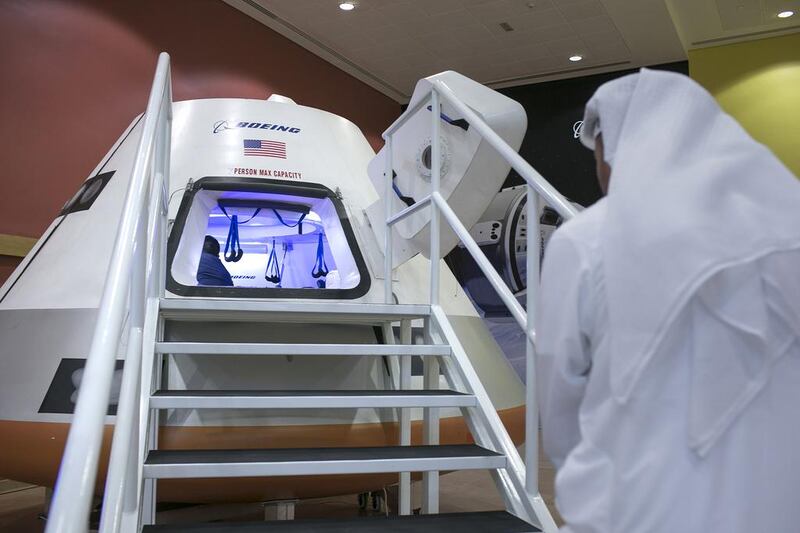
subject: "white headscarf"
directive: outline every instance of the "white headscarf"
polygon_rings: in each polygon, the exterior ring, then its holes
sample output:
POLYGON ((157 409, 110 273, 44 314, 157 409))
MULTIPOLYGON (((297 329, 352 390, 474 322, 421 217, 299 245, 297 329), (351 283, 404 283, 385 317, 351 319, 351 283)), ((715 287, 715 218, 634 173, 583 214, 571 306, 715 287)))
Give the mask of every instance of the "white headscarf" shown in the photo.
POLYGON ((650 359, 665 356, 659 349, 666 334, 694 296, 698 297, 691 309, 697 315, 691 331, 684 332, 692 347, 692 375, 689 396, 689 446, 703 456, 769 380, 774 363, 800 338, 800 182, 767 148, 753 140, 732 117, 723 112, 710 94, 684 75, 646 69, 602 85, 587 104, 581 141, 592 149, 598 128, 602 129, 604 157, 612 168, 602 247, 612 346, 611 387, 617 401, 627 402, 650 359))

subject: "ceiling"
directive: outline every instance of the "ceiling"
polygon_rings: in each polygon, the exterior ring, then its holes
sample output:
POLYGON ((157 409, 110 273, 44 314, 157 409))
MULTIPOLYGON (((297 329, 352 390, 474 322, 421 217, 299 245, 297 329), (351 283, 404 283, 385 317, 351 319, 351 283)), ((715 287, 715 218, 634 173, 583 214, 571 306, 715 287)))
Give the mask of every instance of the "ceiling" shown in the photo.
POLYGON ((795 16, 785 21, 773 17, 778 6, 797 4, 800 0, 592 0, 355 0, 357 8, 348 12, 338 9, 339 0, 222 0, 401 103, 407 103, 418 79, 451 68, 495 88, 637 67, 686 59, 686 50, 703 42, 756 31, 768 31, 796 23, 795 16), (584 60, 571 63, 568 58, 578 53, 584 60))
POLYGON ((769 37, 800 31, 800 0, 666 0, 685 50, 769 37), (777 13, 788 10, 795 11, 795 16, 783 19, 777 17, 777 13))

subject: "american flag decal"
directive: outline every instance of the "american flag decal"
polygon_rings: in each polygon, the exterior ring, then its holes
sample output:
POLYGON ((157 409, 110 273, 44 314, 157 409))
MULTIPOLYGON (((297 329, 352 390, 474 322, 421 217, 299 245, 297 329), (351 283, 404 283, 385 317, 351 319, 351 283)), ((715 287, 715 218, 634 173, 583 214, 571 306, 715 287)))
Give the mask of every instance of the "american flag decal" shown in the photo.
POLYGON ((286 143, 278 141, 266 140, 259 140, 245 139, 243 142, 244 156, 260 156, 286 159, 286 143))

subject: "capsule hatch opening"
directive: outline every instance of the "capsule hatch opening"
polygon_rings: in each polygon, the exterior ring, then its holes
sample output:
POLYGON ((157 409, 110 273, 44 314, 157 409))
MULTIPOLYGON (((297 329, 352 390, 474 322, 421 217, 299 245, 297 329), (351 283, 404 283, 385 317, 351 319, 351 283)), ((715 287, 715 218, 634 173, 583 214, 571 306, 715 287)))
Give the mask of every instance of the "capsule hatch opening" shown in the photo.
POLYGON ((185 296, 311 298, 356 298, 368 292, 370 280, 363 258, 341 201, 333 192, 321 185, 308 183, 298 184, 251 178, 203 178, 185 193, 171 233, 168 252, 168 269, 167 290, 185 296), (198 269, 206 236, 212 236, 220 245, 219 259, 231 277, 234 286, 198 282, 198 269))

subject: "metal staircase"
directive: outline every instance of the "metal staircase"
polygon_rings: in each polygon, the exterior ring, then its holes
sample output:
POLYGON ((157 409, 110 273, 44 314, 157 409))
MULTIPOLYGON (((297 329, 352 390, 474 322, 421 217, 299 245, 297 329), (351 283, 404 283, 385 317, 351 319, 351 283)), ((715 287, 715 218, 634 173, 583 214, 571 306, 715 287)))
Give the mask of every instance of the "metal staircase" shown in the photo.
MULTIPOLYGON (((161 54, 143 123, 141 139, 104 290, 94 335, 47 524, 48 533, 86 532, 93 495, 113 370, 120 341, 127 339, 124 370, 106 482, 100 528, 101 532, 133 532, 324 531, 368 531, 555 532, 557 528, 538 492, 538 426, 534 388, 533 297, 538 279, 538 257, 528 262, 528 313, 522 308, 439 193, 439 113, 432 113, 432 159, 431 194, 418 204, 396 214, 387 213, 387 227, 421 208, 431 208, 431 257, 439 257, 439 223, 442 216, 463 241, 528 336, 525 463, 520 456, 439 302, 439 261, 431 261, 429 305, 394 304, 390 282, 385 283, 385 304, 300 301, 165 298, 165 247, 167 231, 167 193, 171 129, 171 92, 168 54, 161 54), (158 479, 325 475, 329 474, 399 473, 399 516, 356 520, 154 525, 158 479), (397 446, 377 447, 221 450, 158 450, 159 412, 165 409, 323 409, 360 407, 397 409, 400 429, 397 446), (389 390, 163 390, 161 361, 168 354, 265 357, 286 356, 322 358, 336 356, 388 358, 397 379, 389 390), (291 344, 168 341, 164 333, 168 323, 188 321, 371 325, 381 329, 386 344, 291 344), (489 468, 506 505, 507 512, 439 514, 438 471, 489 468), (439 407, 459 407, 476 444, 472 445, 439 445, 439 407), (423 515, 411 516, 410 485, 412 472, 422 472, 423 515), (411 445, 410 408, 423 408, 423 444, 411 445), (423 358, 425 390, 411 390, 411 357, 423 358), (412 344, 412 321, 423 326, 425 344, 412 344), (449 390, 439 390, 439 373, 446 378, 449 390)), ((574 214, 574 208, 444 85, 433 83, 429 99, 419 102, 387 130, 387 194, 391 194, 391 137, 406 117, 429 102, 438 110, 440 97, 448 100, 528 182, 528 249, 538 249, 537 207, 539 194, 566 219, 574 214)), ((392 280, 391 231, 387 231, 384 280, 392 280)))
MULTIPOLYGON (((453 348, 445 343, 417 344, 309 344, 165 342, 153 338, 150 351, 154 359, 144 365, 155 369, 147 392, 149 416, 142 418, 141 434, 158 431, 157 412, 162 409, 247 409, 424 408, 428 419, 432 417, 432 408, 459 407, 469 418, 480 405, 473 390, 443 390, 433 387, 415 390, 408 388, 411 357, 422 357, 427 370, 442 368, 450 383, 464 383, 461 375, 451 376, 453 348), (158 371, 162 357, 168 354, 265 357, 290 355, 300 357, 352 356, 400 359, 394 367, 401 369, 400 388, 364 391, 344 390, 162 390, 158 371)), ((410 445, 410 419, 402 413, 399 445, 374 447, 208 450, 155 450, 156 438, 149 438, 140 473, 151 499, 143 514, 144 523, 154 523, 152 504, 156 479, 212 478, 423 472, 434 477, 440 470, 507 469, 508 461, 504 453, 495 451, 490 443, 466 445, 438 445, 435 434, 428 434, 423 445, 410 445)), ((381 327, 394 341, 411 339, 412 320, 422 321, 427 332, 431 326, 431 307, 427 305, 369 304, 173 299, 159 301, 159 325, 152 331, 164 331, 170 321, 219 321, 320 324, 345 323, 381 327), (400 339, 394 339, 393 324, 400 324, 400 339)), ((411 516, 408 487, 401 487, 400 513, 407 519, 368 524, 389 531, 411 527, 416 531, 449 531, 459 523, 463 529, 473 521, 482 525, 480 531, 540 531, 529 524, 507 513, 473 513, 422 518, 411 516)), ((224 524, 224 530, 280 531, 286 528, 320 527, 320 521, 290 523, 224 524)), ((365 526, 360 519, 327 523, 325 531, 352 531, 365 526)), ((145 526, 144 531, 193 531, 192 526, 145 526)), ((435 490, 428 490, 425 505, 427 513, 434 512, 439 503, 435 490)))

